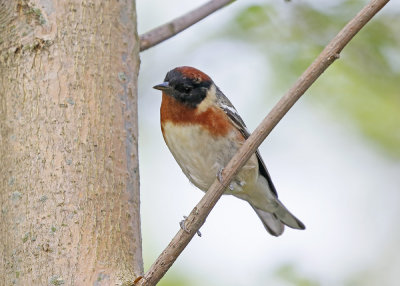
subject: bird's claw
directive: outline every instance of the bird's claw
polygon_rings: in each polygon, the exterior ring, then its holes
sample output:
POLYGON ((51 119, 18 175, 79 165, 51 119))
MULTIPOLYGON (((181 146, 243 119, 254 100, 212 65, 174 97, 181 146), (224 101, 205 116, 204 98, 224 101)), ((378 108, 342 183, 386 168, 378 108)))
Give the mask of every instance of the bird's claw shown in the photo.
MULTIPOLYGON (((182 221, 181 220, 179 224, 181 228, 181 229, 187 233, 191 232, 186 228, 185 224, 187 217, 188 216, 183 216, 184 219, 182 221)), ((196 232, 199 237, 203 236, 202 235, 200 231, 201 230, 197 230, 196 232)))
POLYGON ((189 233, 189 230, 186 228, 185 223, 185 222, 187 218, 187 216, 183 216, 184 219, 181 221, 179 223, 181 229, 186 232, 189 233))

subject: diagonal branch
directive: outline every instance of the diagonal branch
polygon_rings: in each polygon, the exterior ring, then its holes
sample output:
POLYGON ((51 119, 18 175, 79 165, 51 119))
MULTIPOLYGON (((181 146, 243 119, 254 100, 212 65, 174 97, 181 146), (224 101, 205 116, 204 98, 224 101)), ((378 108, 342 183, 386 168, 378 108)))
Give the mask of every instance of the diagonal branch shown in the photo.
POLYGON ((187 231, 180 230, 150 268, 142 279, 137 282, 137 285, 142 285, 151 286, 157 283, 171 266, 193 237, 202 225, 213 207, 224 192, 225 188, 233 178, 238 171, 256 150, 262 142, 288 111, 312 84, 339 56, 341 51, 358 32, 389 0, 371 0, 333 39, 325 48, 318 57, 307 69, 300 77, 290 90, 283 96, 243 145, 224 169, 222 184, 216 179, 209 189, 187 218, 185 224, 187 231))
POLYGON ((231 3, 236 0, 212 0, 180 17, 177 18, 165 24, 151 30, 145 33, 140 36, 140 51, 143 51, 152 47, 170 38, 189 27, 203 19, 208 16, 214 12, 231 3))

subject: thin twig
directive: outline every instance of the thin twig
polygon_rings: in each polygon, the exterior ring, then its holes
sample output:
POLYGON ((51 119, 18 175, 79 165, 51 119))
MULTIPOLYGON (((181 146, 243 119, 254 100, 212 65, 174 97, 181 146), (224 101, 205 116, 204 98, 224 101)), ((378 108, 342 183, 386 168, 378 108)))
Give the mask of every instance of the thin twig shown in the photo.
POLYGON ((145 33, 140 36, 140 51, 143 51, 156 45, 165 40, 170 38, 189 27, 223 7, 235 1, 236 0, 212 0, 197 8, 165 24, 151 30, 145 33))
POLYGON ((186 231, 180 230, 150 268, 137 285, 153 286, 161 279, 205 221, 206 218, 214 206, 225 190, 224 185, 227 186, 234 176, 256 150, 262 142, 287 112, 312 84, 339 56, 341 51, 358 32, 389 0, 373 0, 359 12, 335 37, 325 48, 318 57, 307 69, 296 82, 292 88, 283 96, 243 145, 224 169, 223 174, 223 180, 222 184, 216 179, 212 185, 197 205, 192 211, 186 220, 186 231))

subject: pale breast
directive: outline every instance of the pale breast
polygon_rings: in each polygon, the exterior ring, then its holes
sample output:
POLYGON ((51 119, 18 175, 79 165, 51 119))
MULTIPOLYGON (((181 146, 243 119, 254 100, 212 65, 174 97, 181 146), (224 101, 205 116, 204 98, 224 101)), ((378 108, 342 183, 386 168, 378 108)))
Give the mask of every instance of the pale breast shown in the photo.
MULTIPOLYGON (((237 141, 238 132, 234 129, 225 136, 212 136, 208 131, 197 126, 189 125, 174 125, 170 122, 163 123, 163 132, 164 138, 171 152, 185 174, 193 184, 205 192, 214 181, 219 170, 225 166, 240 147, 237 141)), ((258 165, 256 157, 249 160, 237 177, 242 181, 255 180, 258 173, 258 165)))

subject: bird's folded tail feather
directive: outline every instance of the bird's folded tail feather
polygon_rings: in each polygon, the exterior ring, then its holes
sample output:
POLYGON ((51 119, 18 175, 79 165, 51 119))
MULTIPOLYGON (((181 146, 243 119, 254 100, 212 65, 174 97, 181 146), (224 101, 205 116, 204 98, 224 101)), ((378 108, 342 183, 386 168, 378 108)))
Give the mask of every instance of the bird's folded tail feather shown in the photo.
POLYGON ((275 236, 279 236, 283 233, 284 229, 284 225, 283 224, 274 214, 258 209, 251 204, 250 204, 258 216, 261 220, 265 228, 271 235, 275 236))
POLYGON ((282 234, 284 230, 284 225, 296 229, 301 229, 301 230, 305 229, 305 225, 303 223, 287 210, 285 206, 277 199, 278 204, 278 208, 274 213, 268 212, 261 210, 250 204, 257 214, 263 223, 263 224, 266 229, 271 235, 278 236, 282 234))
POLYGON ((292 228, 297 229, 303 230, 305 229, 305 225, 290 212, 278 199, 276 199, 278 206, 277 210, 274 213, 277 218, 284 224, 292 228))

